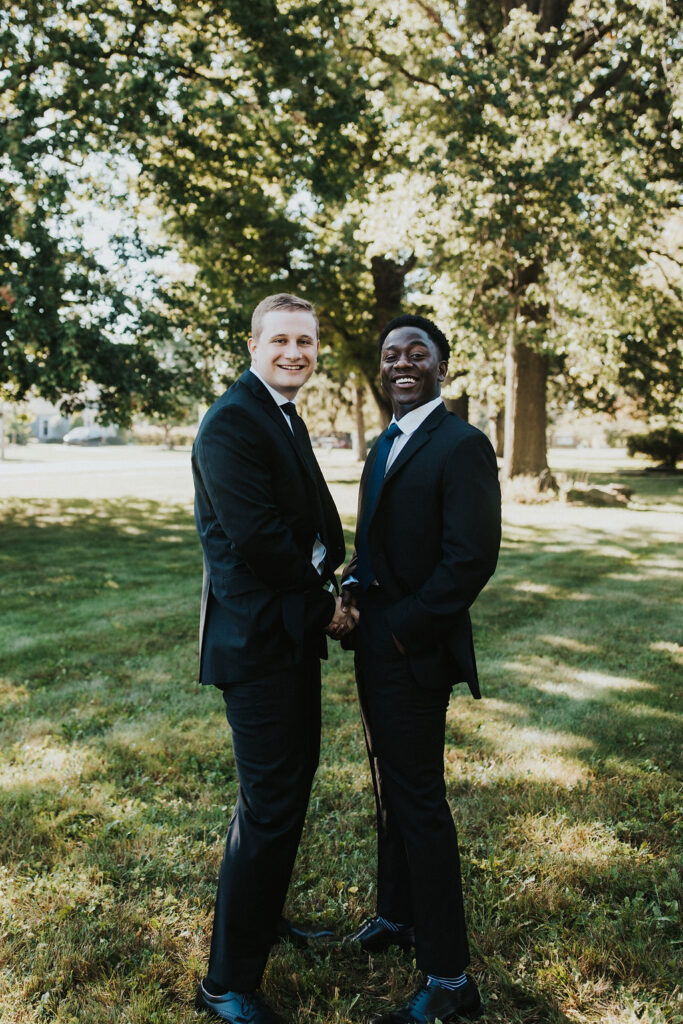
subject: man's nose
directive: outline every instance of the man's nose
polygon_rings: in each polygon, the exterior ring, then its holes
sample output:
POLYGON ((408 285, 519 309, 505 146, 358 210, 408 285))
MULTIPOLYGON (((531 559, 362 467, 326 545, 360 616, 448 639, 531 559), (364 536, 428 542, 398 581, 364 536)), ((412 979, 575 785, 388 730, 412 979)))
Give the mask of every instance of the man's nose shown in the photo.
POLYGON ((299 354, 299 350, 297 342, 295 338, 290 338, 285 347, 285 353, 288 358, 293 359, 297 359, 299 354))

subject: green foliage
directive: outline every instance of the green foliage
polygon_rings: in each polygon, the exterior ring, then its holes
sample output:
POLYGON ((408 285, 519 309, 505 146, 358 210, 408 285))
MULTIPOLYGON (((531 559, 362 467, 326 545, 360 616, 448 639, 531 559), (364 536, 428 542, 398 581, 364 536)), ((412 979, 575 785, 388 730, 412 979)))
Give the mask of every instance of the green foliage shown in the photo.
POLYGON ((353 371, 364 376, 380 406, 374 343, 378 327, 404 307, 436 315, 456 341, 452 372, 471 394, 500 406, 508 337, 544 352, 555 392, 598 408, 612 408, 625 387, 648 412, 670 412, 680 368, 680 290, 676 284, 648 297, 665 219, 680 206, 681 35, 673 5, 642 0, 526 4, 401 0, 395 5, 339 0, 330 3, 191 0, 103 7, 94 0, 40 0, 14 5, 0 16, 0 41, 4 54, 0 117, 0 360, 6 396, 19 399, 31 386, 75 409, 91 399, 90 381, 106 416, 127 421, 134 411, 174 416, 188 397, 205 397, 244 369, 250 309, 269 291, 298 290, 315 300, 323 313, 328 373, 339 383, 353 371), (77 223, 85 200, 122 209, 124 236, 114 268, 102 259, 77 223), (173 282, 154 277, 150 263, 167 245, 177 258, 173 282), (638 382, 649 355, 657 377, 652 400, 638 382))
MULTIPOLYGON (((547 352, 553 385, 590 406, 606 408, 614 399, 618 369, 627 346, 617 313, 628 299, 636 324, 643 322, 645 288, 641 281, 639 305, 632 299, 648 257, 645 250, 680 197, 680 83, 676 69, 682 46, 676 16, 670 5, 598 3, 588 13, 581 3, 497 6, 406 2, 398 19, 387 15, 379 3, 361 29, 375 66, 388 72, 402 115, 395 128, 393 154, 403 161, 402 183, 413 204, 410 241, 421 266, 413 287, 456 335, 456 368, 467 370, 466 387, 471 394, 489 398, 502 379, 502 352, 511 329, 517 340, 547 352), (604 315, 606 305, 615 312, 611 319, 604 315)), ((680 333, 665 337, 668 353, 680 348, 680 333)), ((400 239, 401 222, 392 232, 400 239)))
POLYGON ((627 448, 629 455, 643 454, 652 459, 661 463, 662 467, 675 468, 677 462, 683 459, 683 431, 672 427, 666 427, 643 434, 630 435, 627 439, 627 448))

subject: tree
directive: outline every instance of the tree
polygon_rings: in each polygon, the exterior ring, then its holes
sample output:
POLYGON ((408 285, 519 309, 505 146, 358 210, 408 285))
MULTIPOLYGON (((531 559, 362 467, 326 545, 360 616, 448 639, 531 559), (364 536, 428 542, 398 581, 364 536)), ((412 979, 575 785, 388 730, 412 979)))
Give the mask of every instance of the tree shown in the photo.
POLYGON ((15 302, 0 305, 0 356, 6 397, 17 400, 32 388, 70 409, 88 402, 93 383, 103 415, 127 422, 132 412, 161 412, 177 404, 178 390, 200 389, 208 367, 234 372, 224 357, 246 326, 247 312, 266 291, 297 285, 305 276, 306 235, 295 207, 303 186, 328 197, 344 191, 344 178, 321 175, 322 161, 353 171, 357 139, 346 127, 359 121, 353 76, 327 56, 337 4, 327 5, 324 25, 310 4, 291 4, 284 15, 268 0, 196 3, 180 0, 159 7, 144 4, 104 9, 93 0, 37 0, 0 15, 0 44, 5 57, 0 83, 2 228, 0 282, 10 289, 15 302), (115 272, 98 258, 75 227, 84 198, 125 204, 126 196, 115 176, 108 189, 97 178, 116 159, 126 161, 137 202, 153 202, 163 221, 162 230, 189 263, 197 256, 195 280, 164 289, 161 282, 122 279, 133 262, 149 261, 150 248, 133 230, 115 272))
POLYGON ((540 473, 546 466, 545 409, 548 372, 561 367, 564 376, 585 375, 587 363, 596 362, 593 386, 599 392, 603 362, 620 358, 616 345, 602 331, 603 324, 570 307, 563 285, 568 278, 598 302, 626 299, 646 258, 645 249, 671 207, 679 202, 680 135, 675 126, 680 83, 676 69, 682 41, 672 5, 596 3, 589 8, 578 2, 446 3, 406 0, 390 13, 379 3, 360 28, 357 42, 395 93, 399 87, 406 166, 423 179, 427 225, 439 224, 422 289, 424 300, 449 309, 455 332, 489 353, 506 351, 505 474, 540 473), (583 349, 591 357, 574 361, 558 328, 568 322, 581 323, 583 349))
MULTIPOLYGON (((0 277, 5 296, 0 302, 0 397, 18 402, 31 390, 62 404, 66 412, 96 400, 103 418, 127 423, 135 407, 144 410, 158 406, 175 378, 171 370, 160 366, 156 350, 160 341, 168 336, 167 324, 154 313, 155 289, 152 281, 143 286, 125 278, 122 261, 118 270, 104 262, 86 242, 79 220, 79 202, 97 191, 92 176, 104 166, 88 160, 114 128, 113 111, 107 123, 96 73, 104 46, 96 6, 67 3, 17 4, 0 16, 0 48, 4 54, 0 86, 0 277)), ((150 255, 142 242, 132 233, 126 244, 126 262, 150 255)))
POLYGON ((302 290, 317 300, 337 376, 361 375, 386 418, 389 410, 377 383, 376 330, 406 306, 436 314, 457 342, 452 369, 469 393, 488 398, 492 417, 500 421, 500 393, 507 364, 506 474, 541 471, 545 465, 545 405, 548 381, 605 405, 643 323, 636 303, 628 332, 607 311, 622 308, 649 256, 664 211, 677 203, 678 144, 672 107, 681 39, 669 5, 565 2, 449 3, 403 0, 394 5, 337 0, 331 3, 189 0, 102 10, 93 0, 40 0, 0 20, 7 58, 0 113, 8 130, 2 174, 10 211, 2 276, 22 300, 0 314, 12 324, 2 346, 11 381, 29 379, 32 367, 21 362, 17 340, 30 343, 48 313, 52 317, 31 360, 57 393, 95 378, 109 407, 157 404, 165 395, 229 382, 245 364, 249 311, 270 290, 302 290), (97 176, 84 153, 118 154, 133 170, 132 206, 152 202, 161 231, 194 276, 165 289, 114 281, 80 239, 65 239, 74 194, 98 194, 97 176), (24 224, 40 242, 24 246, 24 224))

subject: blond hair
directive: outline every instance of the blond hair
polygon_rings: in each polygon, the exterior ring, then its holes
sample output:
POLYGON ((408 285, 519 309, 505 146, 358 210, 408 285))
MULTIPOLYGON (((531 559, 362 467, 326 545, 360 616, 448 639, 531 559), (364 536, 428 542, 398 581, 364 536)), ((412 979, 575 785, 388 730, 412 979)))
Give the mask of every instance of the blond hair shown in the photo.
POLYGON ((313 305, 306 300, 288 293, 280 293, 268 296, 259 303, 252 314, 251 325, 251 335, 256 341, 260 335, 264 316, 269 312, 279 310, 295 312, 300 311, 310 313, 315 321, 316 338, 317 340, 319 328, 318 319, 313 305))

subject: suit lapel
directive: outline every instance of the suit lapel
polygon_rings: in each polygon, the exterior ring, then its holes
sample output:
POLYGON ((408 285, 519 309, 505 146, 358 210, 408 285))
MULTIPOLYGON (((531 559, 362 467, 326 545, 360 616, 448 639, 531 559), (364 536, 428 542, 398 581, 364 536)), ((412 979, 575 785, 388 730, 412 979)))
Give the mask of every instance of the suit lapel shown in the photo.
POLYGON ((291 447, 303 468, 309 477, 313 477, 312 468, 300 446, 297 442, 292 431, 278 405, 261 382, 251 371, 247 370, 239 379, 262 405, 266 413, 278 427, 291 447))
MULTIPOLYGON (((410 437, 385 475, 371 518, 373 518, 381 502, 386 487, 389 482, 412 458, 422 447, 431 441, 432 432, 438 427, 442 420, 448 413, 443 405, 435 409, 410 437)), ((370 458, 372 457, 374 463, 374 448, 366 466, 366 472, 371 472, 370 458)))
POLYGON ((251 371, 248 370, 238 379, 261 404, 267 415, 275 422, 294 452, 309 482, 311 489, 311 497, 317 509, 318 528, 327 549, 326 562, 331 554, 339 555, 339 561, 343 560, 344 552, 343 534, 334 504, 313 452, 305 425, 302 421, 302 437, 299 443, 295 437, 279 407, 262 383, 251 371), (306 450, 302 450, 305 442, 306 450))
POLYGON ((430 441, 432 433, 449 413, 443 404, 435 409, 411 436, 387 472, 384 479, 384 485, 398 473, 413 456, 426 444, 430 441))

